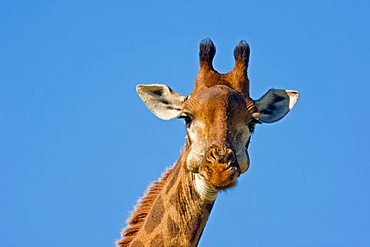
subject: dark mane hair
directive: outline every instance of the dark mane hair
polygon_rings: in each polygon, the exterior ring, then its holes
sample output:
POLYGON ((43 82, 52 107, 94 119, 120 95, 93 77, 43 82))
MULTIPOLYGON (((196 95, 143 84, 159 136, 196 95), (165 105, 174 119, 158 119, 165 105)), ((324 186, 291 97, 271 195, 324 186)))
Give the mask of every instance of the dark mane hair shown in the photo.
POLYGON ((131 214, 131 217, 127 221, 128 226, 122 230, 121 236, 122 238, 116 242, 116 245, 120 247, 128 247, 136 236, 145 221, 146 218, 156 199, 166 183, 171 173, 172 173, 173 167, 165 171, 161 178, 150 185, 145 194, 138 202, 134 210, 131 214))

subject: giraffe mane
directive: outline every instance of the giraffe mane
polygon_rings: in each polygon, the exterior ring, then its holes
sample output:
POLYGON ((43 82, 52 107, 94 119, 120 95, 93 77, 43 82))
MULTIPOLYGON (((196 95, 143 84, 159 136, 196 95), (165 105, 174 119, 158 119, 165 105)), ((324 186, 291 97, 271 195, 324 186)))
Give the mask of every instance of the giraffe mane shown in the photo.
POLYGON ((148 188, 144 196, 138 200, 138 202, 134 210, 131 214, 131 217, 127 221, 127 226, 123 230, 121 234, 122 238, 116 242, 117 246, 122 247, 128 247, 136 236, 139 230, 140 230, 144 223, 155 201, 165 185, 169 177, 172 172, 174 167, 173 167, 166 170, 161 177, 161 178, 151 184, 148 188))

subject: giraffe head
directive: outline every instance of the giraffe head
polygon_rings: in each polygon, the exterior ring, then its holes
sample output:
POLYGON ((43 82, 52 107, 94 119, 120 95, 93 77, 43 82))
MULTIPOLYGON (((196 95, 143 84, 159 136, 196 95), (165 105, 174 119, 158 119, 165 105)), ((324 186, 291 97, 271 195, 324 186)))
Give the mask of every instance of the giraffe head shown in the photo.
POLYGON ((200 45, 200 68, 195 83, 193 92, 187 96, 181 96, 165 85, 155 84, 137 86, 137 92, 148 108, 157 116, 162 119, 167 120, 178 118, 184 118, 187 130, 186 159, 186 168, 211 189, 217 191, 232 187, 236 184, 238 176, 247 170, 250 162, 248 152, 248 148, 251 136, 256 124, 265 123, 272 123, 281 119, 291 110, 298 99, 299 95, 298 91, 271 89, 258 100, 251 99, 249 95, 249 81, 247 73, 250 51, 249 45, 245 41, 241 41, 234 49, 235 66, 233 70, 225 74, 221 74, 214 70, 212 63, 215 53, 215 47, 210 39, 204 39, 200 45))

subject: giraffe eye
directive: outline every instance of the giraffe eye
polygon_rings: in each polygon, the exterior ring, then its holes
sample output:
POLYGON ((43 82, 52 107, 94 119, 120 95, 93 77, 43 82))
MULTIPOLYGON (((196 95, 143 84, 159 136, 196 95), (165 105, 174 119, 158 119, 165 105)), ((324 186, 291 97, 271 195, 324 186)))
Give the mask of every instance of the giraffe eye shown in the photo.
POLYGON ((185 123, 187 127, 190 126, 191 122, 192 122, 192 118, 188 116, 185 116, 184 119, 185 123))
POLYGON ((183 118, 185 122, 186 127, 189 127, 193 119, 193 117, 189 114, 185 114, 179 118, 183 118))

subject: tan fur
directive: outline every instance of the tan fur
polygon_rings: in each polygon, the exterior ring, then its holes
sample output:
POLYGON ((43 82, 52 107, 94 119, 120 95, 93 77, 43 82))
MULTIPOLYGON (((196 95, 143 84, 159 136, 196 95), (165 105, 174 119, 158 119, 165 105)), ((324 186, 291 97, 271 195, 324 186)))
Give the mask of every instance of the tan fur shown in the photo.
POLYGON ((177 114, 174 106, 183 101, 181 112, 198 120, 202 127, 195 130, 201 140, 193 140, 189 137, 186 145, 176 165, 165 173, 161 179, 153 183, 145 195, 139 202, 128 222, 128 226, 122 231, 122 239, 117 242, 119 247, 134 246, 196 246, 203 231, 214 201, 204 200, 196 190, 195 173, 199 173, 212 188, 217 191, 234 186, 241 171, 236 159, 234 152, 236 148, 234 144, 235 136, 241 133, 234 133, 239 125, 249 123, 252 117, 253 103, 249 96, 249 82, 246 72, 249 56, 249 46, 245 43, 240 43, 235 49, 234 55, 236 63, 232 71, 224 75, 220 74, 213 69, 212 62, 215 52, 215 48, 212 42, 208 40, 200 45, 200 69, 196 79, 194 91, 186 98, 176 101, 180 97, 169 89, 158 85, 149 86, 145 88, 140 87, 138 93, 156 115, 164 119, 169 119, 177 114), (210 154, 211 158, 206 154, 199 154, 201 158, 195 161, 187 160, 192 145, 196 145, 200 142, 205 142, 200 151, 210 154), (160 99, 161 104, 150 104, 156 94, 168 97, 160 99), (163 112, 167 106, 175 110, 169 115, 163 112), (196 164, 195 170, 189 169, 192 162, 196 164), (152 94, 145 94, 144 90, 152 90, 152 94), (166 105, 167 101, 173 103, 166 105))

